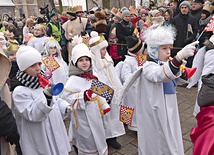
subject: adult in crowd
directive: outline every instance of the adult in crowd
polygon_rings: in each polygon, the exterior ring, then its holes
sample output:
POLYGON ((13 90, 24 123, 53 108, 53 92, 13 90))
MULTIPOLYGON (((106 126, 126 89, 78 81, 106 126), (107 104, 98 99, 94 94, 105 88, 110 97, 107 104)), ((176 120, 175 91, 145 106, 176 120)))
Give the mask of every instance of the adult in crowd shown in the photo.
MULTIPOLYGON (((34 23, 33 19, 29 18, 27 18, 25 26, 23 28, 23 36, 26 37, 24 36, 28 33, 32 33, 33 35, 34 31, 34 26, 33 28, 34 24, 34 23)), ((25 42, 25 38, 23 38, 23 44, 25 42)))
POLYGON ((209 39, 212 35, 213 34, 212 31, 205 32, 203 32, 208 23, 209 23, 210 19, 212 18, 211 14, 213 10, 213 9, 212 5, 208 4, 206 4, 203 8, 201 12, 201 17, 199 21, 199 34, 203 33, 199 39, 200 44, 199 42, 200 47, 203 47, 205 40, 209 39))
POLYGON ((54 12, 50 14, 50 20, 48 24, 47 25, 47 30, 46 34, 49 36, 55 37, 53 38, 59 42, 59 44, 60 44, 62 36, 61 31, 61 26, 59 22, 57 21, 57 17, 58 18, 56 13, 54 12))
POLYGON ((20 45, 23 43, 23 24, 20 20, 18 23, 17 21, 17 26, 18 26, 16 30, 14 35, 16 35, 14 37, 18 42, 20 45))
POLYGON ((171 0, 169 4, 169 6, 173 11, 173 17, 174 17, 180 13, 179 6, 178 8, 179 5, 177 0, 171 0))
POLYGON ((198 23, 200 18, 201 18, 201 13, 203 8, 204 0, 194 0, 191 6, 191 15, 196 18, 197 23, 198 23))
MULTIPOLYGON (((9 75, 11 65, 9 60, 2 50, 0 47, 0 64, 1 68, 0 77, 0 120, 0 154, 3 155, 8 155, 6 154, 13 155, 15 152, 14 148, 9 144, 17 144, 18 147, 19 141, 19 134, 17 128, 15 119, 10 108, 11 106, 11 99, 9 90, 6 81, 9 75)), ((19 152, 18 155, 21 155, 21 152, 19 152)))
MULTIPOLYGON (((184 1, 179 5, 180 11, 180 13, 172 19, 172 22, 171 22, 175 27, 177 31, 177 33, 175 41, 173 45, 173 49, 171 53, 171 57, 174 57, 180 49, 181 49, 186 45, 194 41, 195 38, 198 30, 197 23, 196 19, 189 13, 190 9, 190 4, 188 1, 184 1)), ((187 66, 191 68, 192 64, 193 57, 189 57, 187 61, 187 66)))
POLYGON ((116 25, 116 38, 118 38, 118 55, 122 57, 120 61, 125 59, 125 55, 127 54, 127 46, 126 37, 128 36, 132 36, 134 31, 134 27, 132 23, 129 21, 131 20, 130 11, 128 9, 124 9, 124 11, 122 11, 122 21, 116 25))
POLYGON ((88 23, 88 19, 86 18, 78 17, 77 19, 77 15, 76 12, 75 7, 69 6, 67 10, 67 13, 68 19, 62 26, 65 32, 65 37, 68 41, 67 47, 68 53, 68 61, 72 60, 71 59, 72 51, 73 46, 71 42, 73 37, 77 35, 80 35, 86 32, 87 32, 89 35, 92 29, 89 23, 89 26, 88 23))

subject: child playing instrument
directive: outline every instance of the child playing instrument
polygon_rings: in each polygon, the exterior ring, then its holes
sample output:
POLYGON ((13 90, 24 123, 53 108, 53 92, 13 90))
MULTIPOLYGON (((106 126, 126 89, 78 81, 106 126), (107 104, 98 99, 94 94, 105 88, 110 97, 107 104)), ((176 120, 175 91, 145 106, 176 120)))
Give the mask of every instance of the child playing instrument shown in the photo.
POLYGON ((52 97, 52 93, 48 93, 46 88, 43 90, 40 85, 38 78, 38 76, 41 72, 41 68, 42 60, 41 54, 35 49, 29 46, 25 46, 19 48, 16 55, 17 63, 20 70, 16 74, 17 81, 13 87, 15 88, 12 94, 14 106, 13 110, 14 112, 18 128, 20 135, 20 143, 23 154, 34 154, 57 155, 68 155, 70 150, 70 146, 66 130, 61 114, 63 112, 64 116, 69 108, 69 103, 60 99, 56 100, 52 97))

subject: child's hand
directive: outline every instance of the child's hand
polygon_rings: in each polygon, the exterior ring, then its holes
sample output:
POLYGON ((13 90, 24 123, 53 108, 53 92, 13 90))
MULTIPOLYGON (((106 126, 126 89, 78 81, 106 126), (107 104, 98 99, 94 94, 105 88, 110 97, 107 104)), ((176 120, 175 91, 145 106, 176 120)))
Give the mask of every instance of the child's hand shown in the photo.
POLYGON ((84 93, 84 99, 85 101, 89 101, 93 98, 92 97, 93 92, 89 89, 87 90, 85 90, 84 93))

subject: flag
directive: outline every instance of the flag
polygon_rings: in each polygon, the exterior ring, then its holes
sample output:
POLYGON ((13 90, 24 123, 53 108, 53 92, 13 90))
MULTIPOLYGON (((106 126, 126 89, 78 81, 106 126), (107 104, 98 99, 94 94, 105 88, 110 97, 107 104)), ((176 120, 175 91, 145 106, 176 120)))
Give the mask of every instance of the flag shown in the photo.
POLYGON ((206 32, 210 31, 214 31, 214 15, 210 20, 206 27, 205 27, 204 31, 206 32))
POLYGON ((59 68, 60 66, 56 60, 55 61, 54 57, 46 57, 43 61, 44 65, 47 67, 50 72, 52 72, 59 68))
POLYGON ((134 111, 134 108, 129 107, 124 105, 120 105, 120 121, 124 123, 125 124, 129 125, 130 127, 132 124, 133 115, 134 111))
POLYGON ((193 35, 193 32, 191 24, 188 24, 188 32, 191 32, 193 35))
POLYGON ((113 97, 114 93, 114 90, 112 88, 105 84, 97 80, 92 80, 92 82, 90 90, 94 93, 103 97, 107 99, 105 100, 111 101, 113 97))

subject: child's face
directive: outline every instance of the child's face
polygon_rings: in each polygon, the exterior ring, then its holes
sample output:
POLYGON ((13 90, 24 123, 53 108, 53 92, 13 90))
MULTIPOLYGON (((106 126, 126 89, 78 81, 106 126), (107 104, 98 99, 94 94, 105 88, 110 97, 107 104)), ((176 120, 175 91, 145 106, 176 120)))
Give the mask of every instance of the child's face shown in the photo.
POLYGON ((159 47, 158 54, 158 59, 164 62, 165 62, 169 59, 172 46, 171 44, 166 44, 168 45, 162 45, 159 47))
POLYGON ((14 61, 16 61, 16 52, 12 52, 14 53, 10 54, 9 59, 11 62, 14 61))
POLYGON ((29 75, 35 77, 36 77, 39 72, 40 74, 41 68, 41 64, 43 63, 40 62, 38 62, 29 67, 23 72, 25 72, 29 75))
POLYGON ((34 36, 42 36, 43 34, 43 30, 40 28, 36 27, 34 30, 34 36))
POLYGON ((104 59, 107 51, 105 46, 104 48, 100 49, 101 59, 104 59))
POLYGON ((57 51, 56 47, 50 47, 49 50, 49 54, 53 56, 54 55, 58 52, 57 51))
POLYGON ((87 71, 90 67, 91 63, 89 58, 85 56, 81 57, 80 57, 77 62, 77 67, 82 70, 85 71, 87 71))

